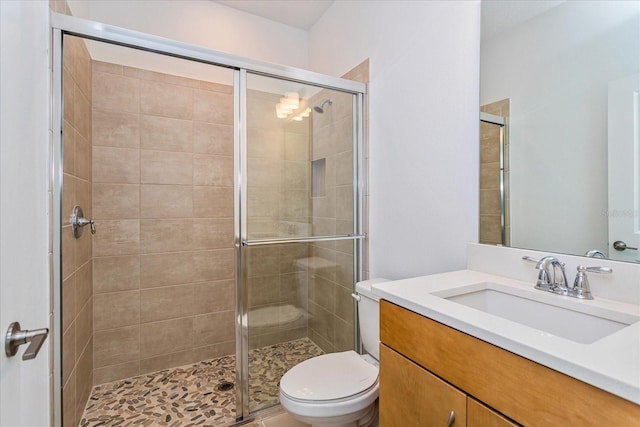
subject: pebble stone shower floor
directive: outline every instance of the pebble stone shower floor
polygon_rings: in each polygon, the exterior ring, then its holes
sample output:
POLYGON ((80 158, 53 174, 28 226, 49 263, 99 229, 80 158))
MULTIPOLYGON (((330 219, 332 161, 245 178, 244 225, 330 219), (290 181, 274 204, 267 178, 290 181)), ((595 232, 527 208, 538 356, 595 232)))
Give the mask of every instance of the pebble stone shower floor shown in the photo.
MULTIPOLYGON (((218 426, 232 424, 236 419, 235 403, 236 389, 218 391, 217 386, 225 381, 235 383, 235 356, 226 356, 95 386, 91 393, 80 424, 82 427, 111 426, 218 426)), ((287 370, 308 358, 323 354, 322 350, 307 338, 291 341, 249 351, 249 391, 251 412, 278 404, 279 380, 287 370)))

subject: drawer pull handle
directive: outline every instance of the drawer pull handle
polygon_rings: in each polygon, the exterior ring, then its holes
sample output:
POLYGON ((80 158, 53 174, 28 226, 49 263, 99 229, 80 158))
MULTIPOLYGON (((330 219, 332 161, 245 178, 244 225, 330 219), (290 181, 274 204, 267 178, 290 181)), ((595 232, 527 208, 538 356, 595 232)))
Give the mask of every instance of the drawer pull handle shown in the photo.
POLYGON ((455 412, 452 410, 449 416, 448 422, 447 423, 447 427, 451 427, 455 421, 455 412))

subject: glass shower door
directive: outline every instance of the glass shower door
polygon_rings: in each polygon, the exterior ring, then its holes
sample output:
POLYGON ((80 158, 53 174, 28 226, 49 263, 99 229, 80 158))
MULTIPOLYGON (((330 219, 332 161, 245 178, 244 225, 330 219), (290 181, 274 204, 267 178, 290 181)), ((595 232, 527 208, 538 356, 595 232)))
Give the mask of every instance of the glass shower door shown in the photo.
POLYGON ((242 327, 247 336, 247 347, 243 353, 249 367, 246 375, 249 393, 246 399, 250 413, 277 404, 280 378, 289 369, 305 359, 325 353, 355 349, 354 305, 351 296, 359 270, 358 250, 360 229, 358 195, 358 145, 357 94, 248 73, 246 97, 246 141, 240 166, 246 179, 241 194, 241 289, 243 294, 242 327))

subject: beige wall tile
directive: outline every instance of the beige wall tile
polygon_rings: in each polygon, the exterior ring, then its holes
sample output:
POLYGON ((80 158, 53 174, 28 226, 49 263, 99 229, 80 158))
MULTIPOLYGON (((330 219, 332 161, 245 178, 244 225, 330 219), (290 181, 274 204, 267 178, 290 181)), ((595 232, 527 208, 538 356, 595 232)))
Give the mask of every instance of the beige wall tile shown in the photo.
POLYGON ((92 199, 93 198, 92 191, 92 186, 90 181, 82 179, 76 179, 76 204, 82 207, 84 216, 89 218, 93 218, 92 199))
POLYGON ((74 127, 79 134, 84 138, 88 140, 91 135, 91 103, 85 94, 76 85, 75 89, 74 98, 75 107, 74 105, 74 127))
POLYGON ((235 340, 228 341, 201 347, 197 347, 192 350, 196 361, 205 360, 225 356, 235 355, 236 349, 235 340))
POLYGON ((193 293, 194 297, 193 304, 193 310, 194 314, 202 314, 214 312, 233 310, 235 309, 235 282, 232 280, 224 280, 220 281, 198 283, 193 285, 193 293))
POLYGON ((73 176, 65 173, 63 176, 63 189, 62 193, 63 197, 62 204, 62 217, 63 225, 69 225, 71 221, 71 216, 76 203, 75 196, 76 178, 73 176))
POLYGON ((246 253, 247 265, 247 275, 251 277, 273 275, 277 275, 279 272, 279 259, 280 255, 277 247, 270 247, 268 246, 262 247, 255 246, 248 249, 246 253))
POLYGON ((349 186, 342 186, 336 187, 336 219, 348 220, 353 218, 353 190, 352 186, 348 185, 349 186))
POLYGON ((352 324, 348 323, 343 320, 339 318, 335 318, 335 351, 339 352, 343 351, 354 350, 354 328, 352 324))
POLYGON ((231 125, 200 122, 193 122, 193 152, 203 154, 218 155, 233 156, 234 146, 233 126, 231 125))
POLYGON ((193 104, 193 119, 197 121, 233 125, 233 95, 203 90, 195 90, 193 104))
POLYGON ((153 372, 174 367, 193 363, 203 359, 197 359, 193 350, 189 349, 183 351, 146 358, 140 361, 140 370, 142 374, 153 372))
POLYGON ((500 215, 480 215, 479 234, 479 242, 482 243, 493 244, 497 244, 501 243, 501 222, 500 215))
POLYGON ((293 160, 295 161, 308 160, 310 156, 309 149, 310 146, 308 134, 286 132, 284 135, 284 146, 285 160, 293 160))
POLYGON ((72 326, 65 330, 62 340, 62 383, 66 384, 75 366, 76 357, 75 350, 76 352, 75 344, 76 340, 75 327, 75 322, 72 326))
POLYGON ((497 215, 499 216, 501 212, 500 193, 499 189, 481 189, 479 198, 480 200, 479 207, 479 211, 481 215, 497 215))
MULTIPOLYGON (((353 299, 351 295, 353 291, 342 286, 336 286, 336 299, 335 314, 344 321, 352 325, 353 325, 354 321, 354 312, 353 299)), ((353 328, 351 332, 353 335, 353 328)))
POLYGON ((172 118, 142 115, 140 119, 140 140, 141 148, 156 150, 180 152, 193 152, 194 126, 193 121, 172 118))
POLYGON ((80 419, 84 410, 85 406, 90 394, 93 383, 93 371, 92 367, 93 363, 93 347, 92 343, 89 343, 84 350, 78 361, 76 368, 76 412, 78 416, 78 419, 80 419))
POLYGON ((281 274, 278 295, 279 299, 281 303, 291 304, 303 307, 307 306, 308 276, 305 271, 293 273, 281 274))
POLYGON ((140 220, 140 249, 141 253, 173 252, 188 250, 192 248, 193 238, 193 220, 189 219, 177 219, 173 220, 140 220))
POLYGON ((96 331, 134 325, 138 324, 140 319, 140 293, 138 290, 130 291, 99 294, 94 295, 94 330, 96 331))
POLYGON ((480 189, 494 189, 499 188, 500 184, 500 168, 499 163, 481 163, 480 166, 480 189))
POLYGON ((93 217, 95 220, 108 219, 136 219, 140 217, 140 184, 122 184, 100 183, 93 183, 93 217))
POLYGON ((140 145, 140 131, 139 114, 125 113, 114 111, 109 111, 93 110, 92 123, 92 144, 95 146, 106 146, 126 148, 138 148, 140 145))
POLYGON ((142 80, 146 80, 163 83, 194 88, 200 87, 200 82, 196 80, 174 75, 166 74, 142 69, 125 66, 123 70, 124 75, 142 80))
POLYGON ((330 312, 335 312, 336 284, 318 276, 312 276, 309 281, 309 300, 330 312))
POLYGON ((140 257, 136 255, 128 256, 104 257, 93 258, 93 278, 94 294, 139 289, 140 285, 140 257))
POLYGON ((309 328, 326 340, 331 343, 335 343, 335 316, 315 303, 311 302, 309 304, 309 312, 310 316, 309 321, 309 328))
POLYGON ((62 330, 64 331, 71 326, 75 318, 77 312, 75 291, 76 285, 76 278, 75 274, 73 274, 63 281, 62 288, 62 330))
POLYGON ((76 133, 75 142, 75 172, 76 176, 88 181, 92 179, 92 151, 91 146, 87 139, 76 133))
POLYGON ((211 250, 194 252, 193 255, 194 268, 197 281, 214 281, 233 278, 234 274, 235 264, 234 249, 219 249, 217 250, 211 250))
POLYGON ((234 244, 234 231, 233 219, 229 218, 220 219, 216 218, 212 219, 193 219, 193 249, 204 249, 231 248, 234 244))
POLYGON ((235 336, 234 319, 234 311, 220 312, 197 316, 194 319, 193 323, 195 344, 198 346, 213 344, 233 340, 235 336))
POLYGON ((76 270, 75 249, 75 243, 73 233, 71 226, 67 226, 62 228, 62 277, 65 278, 69 276, 76 270))
POLYGON ((140 329, 139 325, 128 326, 105 330, 96 331, 94 335, 94 344, 95 367, 100 368, 105 366, 121 364, 127 362, 138 361, 140 352, 140 329))
POLYGON ((177 352, 188 348, 193 345, 193 318, 189 317, 187 318, 175 319, 150 323, 145 323, 140 326, 140 342, 141 358, 147 358, 153 356, 177 352))
POLYGON ((90 260, 78 269, 75 275, 76 279, 76 285, 75 294, 76 298, 75 307, 83 307, 92 296, 93 294, 93 276, 92 261, 90 260))
POLYGON ((140 220, 101 220, 96 223, 96 229, 101 231, 93 235, 93 252, 94 256, 110 256, 119 255, 138 254, 140 243, 140 220))
POLYGON ((300 268, 298 261, 309 256, 309 248, 307 244, 290 244, 288 245, 280 245, 279 262, 279 272, 284 273, 297 272, 300 268))
POLYGON ((62 423, 63 427, 78 427, 79 422, 76 418, 76 387, 75 370, 64 386, 62 393, 63 406, 62 409, 62 423))
POLYGON ((93 74, 93 87, 92 85, 93 107, 96 109, 109 111, 138 113, 140 109, 140 82, 136 79, 114 74, 98 72, 93 74))
POLYGON ((232 187, 197 186, 193 188, 193 213, 195 217, 233 217, 234 212, 233 201, 234 199, 232 187))
POLYGON ((96 368, 94 371, 94 385, 102 384, 139 375, 140 373, 140 363, 138 359, 134 361, 128 362, 116 365, 111 365, 100 368, 96 368))
POLYGON ((126 148, 106 147, 97 147, 93 146, 93 182, 118 183, 125 183, 138 184, 140 181, 140 154, 138 150, 126 148))
POLYGON ((265 158, 247 158, 247 181, 249 188, 263 187, 278 188, 280 181, 281 165, 280 165, 272 160, 265 158))
POLYGON ((63 169, 64 173, 73 174, 75 173, 75 131, 69 122, 65 120, 63 124, 62 140, 63 144, 63 169))
POLYGON ((140 256, 140 288, 146 288, 196 282, 198 274, 194 269, 193 252, 185 252, 181 253, 167 253, 147 255, 140 256))
POLYGON ((76 248, 76 263, 78 266, 86 263, 91 260, 92 254, 92 245, 93 235, 91 234, 90 227, 86 227, 81 237, 75 240, 76 248))
POLYGON ((201 81, 199 86, 201 89, 218 92, 229 94, 233 94, 233 85, 231 82, 232 79, 230 75, 228 76, 229 84, 223 84, 205 81, 201 81))
POLYGON ((92 325, 93 313, 93 304, 91 298, 79 311, 75 321, 76 347, 75 351, 76 357, 76 362, 78 362, 79 358, 91 340, 93 331, 92 325))
POLYGON ((480 145, 480 163, 486 163, 499 162, 500 158, 499 136, 494 136, 489 134, 485 137, 481 138, 480 145))
POLYGON ((140 155, 141 182, 147 184, 171 184, 176 185, 180 184, 191 185, 193 181, 193 155, 189 153, 182 153, 168 152, 145 150, 141 150, 140 155))
POLYGON ((110 63, 101 61, 93 60, 92 63, 92 69, 93 73, 107 73, 119 75, 123 75, 123 66, 119 64, 110 63))
POLYGON ((279 303, 279 298, 278 291, 280 284, 280 275, 275 275, 251 277, 247 280, 248 286, 248 304, 250 308, 279 303))
POLYGON ((143 184, 140 191, 141 203, 140 218, 181 218, 192 217, 193 213, 193 187, 182 185, 151 185, 143 184))
POLYGON ((194 103, 193 90, 189 88, 172 84, 142 80, 140 83, 140 112, 144 114, 185 119, 190 119, 193 117, 194 103))
POLYGON ((232 157, 222 156, 212 156, 196 154, 193 157, 193 185, 200 185, 233 186, 233 174, 234 166, 232 157))
POLYGON ((181 285, 179 286, 171 286, 141 290, 140 297, 140 321, 143 323, 190 316, 194 314, 194 307, 193 303, 194 299, 194 290, 193 285, 181 285))
POLYGON ((336 185, 353 185, 353 154, 350 150, 338 154, 335 156, 336 168, 335 166, 336 174, 336 185))
POLYGON ((63 72, 63 117, 64 121, 68 122, 73 127, 75 123, 75 103, 74 99, 75 89, 75 83, 70 73, 66 67, 63 72))

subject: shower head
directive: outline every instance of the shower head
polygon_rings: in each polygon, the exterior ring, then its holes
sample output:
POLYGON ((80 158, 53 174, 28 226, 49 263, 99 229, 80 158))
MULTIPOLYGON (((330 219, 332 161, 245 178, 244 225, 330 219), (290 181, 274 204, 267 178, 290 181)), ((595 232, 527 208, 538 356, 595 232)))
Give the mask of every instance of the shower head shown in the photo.
POLYGON ((327 99, 318 106, 315 106, 314 109, 317 113, 323 114, 324 112, 324 108, 325 104, 328 104, 330 107, 333 103, 334 102, 330 99, 327 99))

